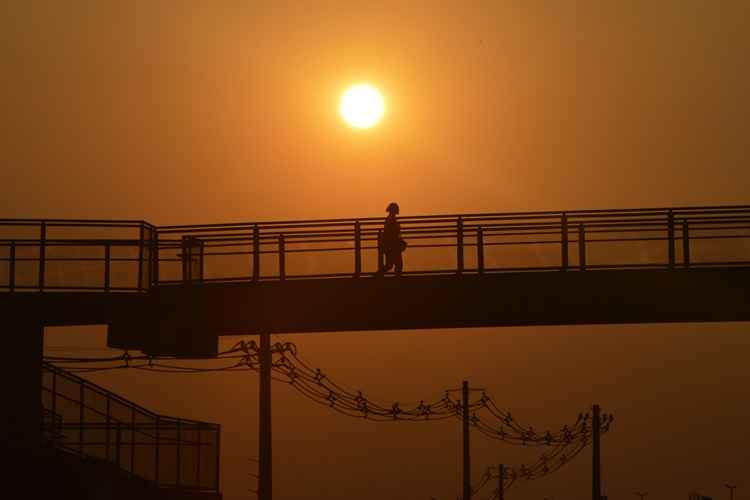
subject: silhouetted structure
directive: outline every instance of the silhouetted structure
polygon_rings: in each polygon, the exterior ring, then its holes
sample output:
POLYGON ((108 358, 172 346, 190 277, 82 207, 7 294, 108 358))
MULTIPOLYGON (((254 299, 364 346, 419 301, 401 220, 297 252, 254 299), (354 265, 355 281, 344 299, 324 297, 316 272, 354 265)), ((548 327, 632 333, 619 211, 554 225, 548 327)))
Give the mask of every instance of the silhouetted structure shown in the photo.
MULTIPOLYGON (((366 271, 378 271, 380 218, 173 226, 155 226, 144 221, 0 220, 0 261, 6 264, 0 275, 0 315, 6 322, 7 349, 14 354, 3 365, 3 379, 15 381, 7 396, 0 438, 7 446, 32 449, 41 445, 42 408, 39 399, 43 329, 47 326, 107 324, 109 345, 157 354, 216 355, 219 336, 252 332, 257 334, 532 325, 741 321, 750 321, 750 257, 746 243, 750 236, 750 205, 616 210, 416 216, 398 218, 401 234, 419 243, 411 246, 450 260, 422 269, 403 272, 400 280, 365 278, 366 271), (292 256, 315 258, 320 267, 293 267, 292 256), (492 252, 509 248, 522 250, 516 260, 493 257, 492 252), (539 247, 548 250, 548 261, 537 259, 539 247)), ((261 454, 269 459, 262 481, 270 498, 270 443, 261 454)))

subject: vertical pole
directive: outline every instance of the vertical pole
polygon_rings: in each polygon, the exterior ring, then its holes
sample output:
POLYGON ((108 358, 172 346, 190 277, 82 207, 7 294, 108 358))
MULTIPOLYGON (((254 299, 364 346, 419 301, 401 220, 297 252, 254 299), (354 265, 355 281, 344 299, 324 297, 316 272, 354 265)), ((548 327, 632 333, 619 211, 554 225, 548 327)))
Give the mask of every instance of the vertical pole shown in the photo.
POLYGON ((131 437, 130 444, 130 470, 129 472, 132 479, 135 473, 135 449, 136 437, 135 408, 131 408, 131 417, 130 430, 131 428, 130 437, 131 437))
POLYGON ((377 262, 378 266, 378 271, 381 271, 385 266, 384 255, 382 241, 382 230, 378 230, 377 239, 377 246, 378 258, 377 262))
POLYGON ((84 428, 85 410, 84 403, 85 405, 85 390, 84 383, 79 383, 79 398, 80 402, 79 409, 79 454, 83 455, 84 428))
POLYGON ((499 463, 498 468, 499 473, 498 482, 498 500, 504 500, 504 465, 499 463))
POLYGON ((195 431, 197 435, 196 450, 195 449, 196 457, 196 467, 195 474, 196 472, 195 483, 196 487, 200 489, 202 488, 201 479, 200 480, 201 466, 201 424, 197 424, 195 431))
POLYGON ((182 444, 181 425, 181 421, 178 419, 176 423, 176 438, 177 442, 176 459, 176 486, 179 487, 181 483, 182 454, 182 444))
POLYGON ((477 229, 477 266, 479 275, 484 273, 484 245, 483 230, 480 225, 477 229))
POLYGON ((360 277, 361 273, 361 225, 359 220, 355 221, 354 234, 355 269, 354 274, 356 278, 360 277))
POLYGON ((52 375, 52 385, 51 408, 50 438, 52 446, 54 447, 57 439, 56 419, 57 415, 56 409, 57 409, 56 401, 57 395, 57 370, 53 368, 52 375))
POLYGON ((105 255, 104 284, 104 288, 105 292, 109 292, 111 283, 110 267, 111 259, 111 249, 110 242, 105 243, 105 255))
POLYGON ((111 458, 111 430, 110 426, 111 422, 110 393, 107 393, 106 398, 106 428, 105 447, 105 451, 106 459, 108 462, 111 458))
POLYGON ((689 235, 688 220, 684 220, 682 224, 682 233, 683 255, 683 264, 685 268, 690 268, 690 242, 689 235))
POLYGON ((10 241, 9 258, 9 291, 14 293, 15 289, 16 262, 16 246, 15 241, 10 241))
POLYGON ((285 242, 283 234, 279 234, 278 239, 278 247, 279 269, 279 276, 281 280, 284 280, 286 276, 285 267, 285 242))
POLYGON ((675 237, 674 216, 673 212, 670 208, 668 211, 668 225, 667 229, 668 235, 668 266, 669 270, 674 269, 675 261, 675 237))
POLYGON ((462 275, 464 268, 464 246, 463 223, 463 219, 459 216, 457 220, 457 273, 462 275))
POLYGON ((271 346, 270 333, 264 331, 260 336, 260 398, 259 411, 260 415, 259 424, 259 490, 258 500, 272 500, 272 456, 271 433, 271 346))
POLYGON ((39 260, 38 283, 39 291, 43 291, 45 282, 45 272, 46 250, 46 223, 42 222, 40 226, 40 239, 39 256, 39 260))
POLYGON ((258 281, 260 278, 260 234, 258 225, 256 224, 253 229, 253 281, 258 281))
POLYGON ((578 236, 579 258, 579 267, 581 271, 586 270, 586 251, 585 232, 585 228, 583 224, 578 225, 578 236))
POLYGON ((567 214, 563 211, 561 218, 561 271, 568 271, 569 259, 569 248, 568 227, 567 214))
POLYGON ((601 425, 600 420, 600 408, 598 404, 594 404, 593 407, 592 432, 593 439, 592 446, 592 500, 600 500, 601 494, 601 480, 600 457, 600 429, 601 425))
POLYGON ((472 495, 471 482, 470 457, 469 414, 469 388, 468 381, 463 381, 462 388, 462 403, 463 417, 462 421, 463 435, 463 500, 470 500, 472 495))
POLYGON ((214 477, 214 490, 217 491, 219 490, 220 478, 220 467, 221 445, 221 436, 220 427, 216 425, 215 430, 215 447, 216 445, 215 454, 214 477))
POLYGON ((158 230, 153 229, 152 236, 152 244, 153 246, 151 254, 152 264, 153 269, 152 272, 153 285, 158 285, 160 279, 159 274, 159 239, 158 230))
POLYGON ((118 420, 116 424, 116 431, 115 454, 116 452, 115 463, 119 469, 121 465, 121 439, 122 441, 121 433, 121 422, 118 420))
POLYGON ((157 485, 159 483, 160 471, 160 418, 158 414, 155 418, 155 438, 154 457, 155 455, 154 464, 154 481, 157 485))
POLYGON ((142 291, 143 285, 143 275, 144 245, 144 227, 142 222, 139 227, 139 242, 138 249, 139 253, 138 262, 138 271, 137 288, 139 292, 142 291))

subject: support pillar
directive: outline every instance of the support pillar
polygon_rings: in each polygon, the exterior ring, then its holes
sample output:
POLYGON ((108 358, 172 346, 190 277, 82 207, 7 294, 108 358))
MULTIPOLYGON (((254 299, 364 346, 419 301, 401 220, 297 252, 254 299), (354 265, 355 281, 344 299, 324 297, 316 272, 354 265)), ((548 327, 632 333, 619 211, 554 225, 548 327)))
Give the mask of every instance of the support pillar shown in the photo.
POLYGON ((260 357, 259 418, 259 475, 258 500, 272 500, 272 457, 271 424, 271 365, 272 361, 270 333, 260 333, 260 357))
POLYGON ((38 320, 16 320, 12 317, 4 329, 7 356, 2 365, 0 376, 2 380, 4 398, 2 416, 0 422, 0 443, 10 448, 32 452, 42 445, 42 400, 41 396, 42 376, 43 339, 44 329, 42 322, 38 320))

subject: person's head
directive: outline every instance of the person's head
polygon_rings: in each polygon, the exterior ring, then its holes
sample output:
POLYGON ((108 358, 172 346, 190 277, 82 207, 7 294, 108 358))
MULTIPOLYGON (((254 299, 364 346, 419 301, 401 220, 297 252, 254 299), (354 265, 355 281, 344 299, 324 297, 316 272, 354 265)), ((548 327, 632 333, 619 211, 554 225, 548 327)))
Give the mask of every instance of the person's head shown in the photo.
POLYGON ((393 202, 392 202, 387 206, 386 211, 391 215, 395 215, 399 214, 399 207, 397 203, 393 202))

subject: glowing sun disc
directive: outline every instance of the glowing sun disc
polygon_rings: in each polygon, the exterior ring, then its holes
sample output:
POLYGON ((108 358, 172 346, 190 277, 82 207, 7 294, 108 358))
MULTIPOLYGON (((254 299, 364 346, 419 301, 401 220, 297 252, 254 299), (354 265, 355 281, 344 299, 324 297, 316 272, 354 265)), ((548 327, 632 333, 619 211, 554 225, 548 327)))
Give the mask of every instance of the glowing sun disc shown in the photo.
POLYGON ((370 128, 380 121, 384 113, 385 107, 383 96, 378 89, 371 85, 367 84, 358 84, 350 87, 343 93, 340 100, 339 111, 344 121, 354 128, 363 129, 370 128))

